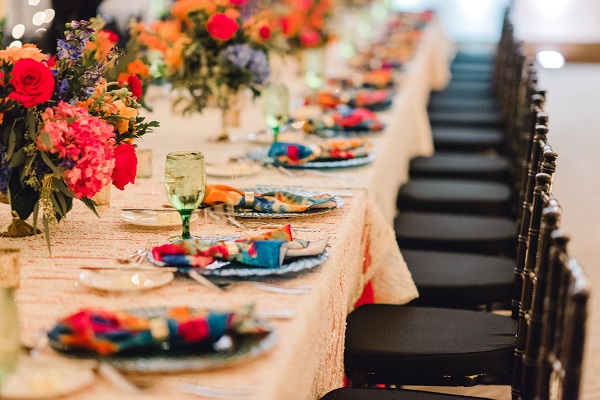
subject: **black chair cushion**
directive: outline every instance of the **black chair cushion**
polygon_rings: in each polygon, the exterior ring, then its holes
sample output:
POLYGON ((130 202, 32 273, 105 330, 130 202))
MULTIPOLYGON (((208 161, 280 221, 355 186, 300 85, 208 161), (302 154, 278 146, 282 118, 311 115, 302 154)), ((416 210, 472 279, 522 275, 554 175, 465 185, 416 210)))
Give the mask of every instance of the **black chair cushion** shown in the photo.
POLYGON ((512 191, 510 186, 504 183, 473 180, 434 178, 415 178, 410 180, 399 189, 397 200, 398 210, 409 210, 487 215, 509 215, 512 197, 512 191))
POLYGON ((516 321, 508 317, 477 311, 376 304, 360 306, 348 315, 345 343, 345 366, 347 373, 358 371, 393 374, 399 377, 399 383, 403 382, 402 376, 447 376, 512 373, 513 367, 513 355, 515 343, 516 321))
POLYGON ((457 98, 442 97, 432 98, 428 106, 429 112, 436 111, 481 111, 494 112, 498 109, 495 100, 487 98, 480 99, 464 98, 459 97, 457 98))
POLYGON ((436 151, 478 151, 492 149, 499 151, 504 147, 505 137, 500 128, 488 127, 468 127, 446 126, 432 126, 432 134, 436 151))
POLYGON ((414 305, 421 305, 447 308, 473 306, 498 303, 509 305, 512 295, 515 261, 508 258, 474 254, 402 249, 402 255, 410 271, 419 292, 419 298, 409 304, 414 305))
POLYGON ((339 388, 328 393, 320 400, 487 400, 484 398, 435 393, 422 391, 398 389, 382 389, 348 388, 339 388))
POLYGON ((495 54, 487 52, 471 52, 459 51, 455 56, 452 64, 455 65, 459 63, 478 64, 482 64, 493 65, 495 58, 495 54))
POLYGON ((456 70, 451 73, 451 81, 478 81, 493 82, 493 74, 491 70, 469 71, 461 71, 459 66, 459 70, 456 70))
POLYGON ((456 110, 437 110, 428 112, 429 121, 433 125, 474 126, 483 126, 502 127, 504 124, 502 115, 498 111, 475 110, 468 110, 464 111, 456 110))
POLYGON ((483 63, 478 63, 456 62, 451 64, 450 69, 453 74, 458 72, 463 73, 480 73, 493 74, 494 66, 489 64, 483 63))
POLYGON ((513 219, 500 217, 480 216, 457 214, 403 211, 395 218, 394 225, 397 242, 401 248, 462 252, 468 252, 480 254, 498 254, 513 255, 517 241, 517 224, 513 219))
POLYGON ((510 167, 510 163, 505 157, 499 156, 488 156, 480 154, 460 153, 437 153, 430 157, 418 157, 411 160, 410 165, 409 173, 411 177, 439 177, 490 180, 505 180, 509 177, 510 167))
POLYGON ((485 81, 457 80, 450 80, 447 86, 439 92, 440 94, 448 92, 461 92, 459 93, 478 92, 483 91, 493 95, 494 89, 493 84, 489 81, 485 81))

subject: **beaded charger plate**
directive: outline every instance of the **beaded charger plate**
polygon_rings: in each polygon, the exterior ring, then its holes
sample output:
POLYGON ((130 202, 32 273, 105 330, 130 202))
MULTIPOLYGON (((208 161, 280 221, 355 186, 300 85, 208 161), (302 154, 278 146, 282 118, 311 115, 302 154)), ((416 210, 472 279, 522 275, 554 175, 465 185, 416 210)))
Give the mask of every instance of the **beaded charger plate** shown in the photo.
MULTIPOLYGON (((276 335, 274 329, 270 328, 268 333, 256 335, 226 335, 219 341, 214 344, 207 344, 195 346, 186 346, 179 349, 171 349, 167 350, 158 348, 155 350, 103 357, 93 353, 67 347, 60 343, 51 340, 49 344, 53 349, 69 357, 95 359, 105 362, 122 371, 138 373, 157 373, 191 371, 202 371, 216 369, 248 361, 262 354, 272 348, 276 342, 276 335)), ((125 311, 137 316, 149 319, 165 317, 168 307, 146 307, 126 310, 125 311)))
MULTIPOLYGON (((268 212, 260 212, 252 210, 242 209, 234 209, 234 217, 247 218, 285 218, 309 216, 325 213, 341 207, 345 204, 343 198, 333 195, 332 199, 337 205, 333 208, 316 208, 310 209, 304 212, 286 212, 282 213, 268 212)), ((264 187, 258 187, 256 188, 250 188, 242 189, 244 192, 265 193, 276 191, 283 191, 303 196, 310 197, 326 194, 326 193, 317 191, 282 187, 284 188, 264 187)))
MULTIPOLYGON (((230 262, 216 261, 205 268, 196 269, 200 274, 208 278, 216 284, 222 284, 230 283, 240 278, 291 278, 307 272, 324 263, 329 257, 329 253, 326 251, 318 255, 290 258, 285 260, 280 268, 263 268, 250 266, 240 263, 234 261, 230 262)), ((150 262, 157 266, 167 266, 169 265, 161 261, 155 260, 150 252, 147 257, 150 262)), ((201 238, 209 240, 232 240, 238 237, 216 237, 214 238, 201 238)))
POLYGON ((247 157, 257 162, 290 168, 301 169, 319 169, 356 167, 368 164, 375 160, 375 153, 371 152, 367 156, 340 160, 334 160, 312 161, 301 164, 296 164, 280 163, 268 156, 269 147, 263 147, 251 151, 247 153, 247 157))

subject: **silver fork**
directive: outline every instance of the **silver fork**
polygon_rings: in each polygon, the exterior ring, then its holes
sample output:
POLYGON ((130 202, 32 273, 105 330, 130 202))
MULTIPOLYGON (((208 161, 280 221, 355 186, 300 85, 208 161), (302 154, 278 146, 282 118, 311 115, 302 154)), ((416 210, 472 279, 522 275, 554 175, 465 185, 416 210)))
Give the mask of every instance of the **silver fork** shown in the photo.
POLYGON ((283 174, 289 177, 298 177, 309 174, 324 177, 335 179, 354 179, 355 177, 353 174, 324 172, 323 171, 308 169, 304 169, 300 171, 292 171, 282 166, 278 166, 277 170, 283 174))
POLYGON ((151 252, 153 248, 157 247, 158 243, 155 241, 148 241, 146 245, 142 252, 141 256, 136 259, 133 264, 135 266, 139 266, 147 257, 149 252, 151 252))
POLYGON ((276 293, 287 294, 295 294, 299 295, 308 293, 312 288, 311 286, 302 286, 290 287, 282 286, 274 284, 269 284, 261 282, 253 281, 236 281, 222 286, 226 289, 238 287, 242 287, 246 286, 251 287, 262 290, 276 293))

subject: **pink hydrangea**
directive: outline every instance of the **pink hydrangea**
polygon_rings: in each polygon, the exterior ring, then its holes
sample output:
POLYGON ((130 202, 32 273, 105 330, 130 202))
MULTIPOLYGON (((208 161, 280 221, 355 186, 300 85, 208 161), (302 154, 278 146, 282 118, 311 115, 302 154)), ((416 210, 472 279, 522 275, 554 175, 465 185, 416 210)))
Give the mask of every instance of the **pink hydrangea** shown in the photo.
POLYGON ((61 101, 57 106, 47 108, 42 115, 43 125, 36 144, 39 150, 58 155, 61 160, 60 165, 65 168, 64 175, 65 182, 76 198, 92 197, 103 187, 110 184, 112 172, 115 164, 114 157, 115 135, 113 126, 101 119, 90 115, 86 108, 70 105, 61 101), (46 146, 42 138, 46 133, 49 137, 51 146, 46 146))

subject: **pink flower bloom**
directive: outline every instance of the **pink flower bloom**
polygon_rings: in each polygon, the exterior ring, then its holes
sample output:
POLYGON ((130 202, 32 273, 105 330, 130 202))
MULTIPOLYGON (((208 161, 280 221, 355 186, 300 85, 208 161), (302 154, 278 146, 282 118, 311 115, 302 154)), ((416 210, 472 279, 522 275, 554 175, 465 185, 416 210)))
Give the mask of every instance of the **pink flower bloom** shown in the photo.
POLYGON ((64 178, 68 188, 72 191, 76 198, 91 197, 111 182, 111 176, 115 164, 114 155, 115 135, 113 126, 101 119, 91 116, 85 108, 70 105, 61 101, 57 106, 45 110, 42 115, 43 125, 36 144, 39 150, 58 155, 63 161, 60 165, 65 165, 64 178), (51 146, 47 146, 41 138, 44 133, 49 135, 51 146))

